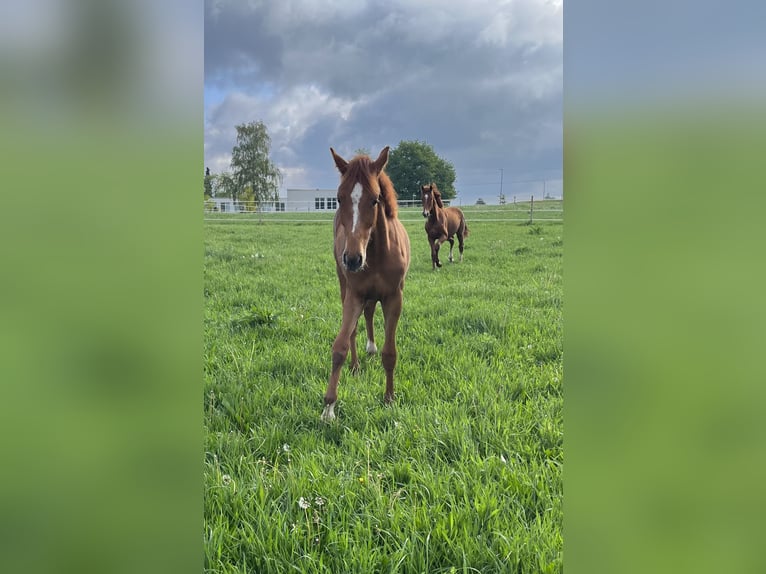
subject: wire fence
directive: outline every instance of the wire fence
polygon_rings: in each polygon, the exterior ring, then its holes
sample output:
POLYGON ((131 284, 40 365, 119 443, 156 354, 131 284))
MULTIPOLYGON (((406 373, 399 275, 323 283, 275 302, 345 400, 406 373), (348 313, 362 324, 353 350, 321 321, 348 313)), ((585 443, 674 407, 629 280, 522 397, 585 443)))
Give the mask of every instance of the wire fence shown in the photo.
MULTIPOLYGON (((216 210, 206 202, 204 213, 204 221, 213 222, 300 223, 332 223, 336 209, 314 209, 303 211, 279 209, 279 204, 288 202, 236 203, 237 209, 216 210)), ((502 221, 524 223, 563 223, 563 199, 536 199, 532 195, 528 201, 518 201, 501 205, 473 205, 460 207, 469 222, 479 222, 502 221)), ((404 200, 399 202, 399 218, 403 223, 423 222, 421 203, 404 200)))

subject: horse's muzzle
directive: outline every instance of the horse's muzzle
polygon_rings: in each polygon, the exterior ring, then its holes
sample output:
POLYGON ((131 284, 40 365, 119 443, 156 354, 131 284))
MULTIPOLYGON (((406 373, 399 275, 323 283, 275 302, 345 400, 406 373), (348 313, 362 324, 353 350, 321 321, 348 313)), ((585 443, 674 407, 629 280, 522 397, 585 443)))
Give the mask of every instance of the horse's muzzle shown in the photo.
POLYGON ((349 255, 344 251, 342 258, 342 262, 344 266, 348 271, 355 272, 359 270, 362 266, 363 259, 361 254, 353 255, 349 255))
POLYGON ((422 213, 423 217, 426 218, 428 217, 429 214, 430 213, 424 210, 422 213))

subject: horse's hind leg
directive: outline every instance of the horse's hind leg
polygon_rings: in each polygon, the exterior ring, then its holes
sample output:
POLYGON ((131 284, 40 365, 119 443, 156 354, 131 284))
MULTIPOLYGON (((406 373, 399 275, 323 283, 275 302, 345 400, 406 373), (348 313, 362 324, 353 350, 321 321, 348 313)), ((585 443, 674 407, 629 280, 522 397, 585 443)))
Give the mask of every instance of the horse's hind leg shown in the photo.
POLYGON ((453 254, 454 240, 451 236, 448 240, 450 244, 450 249, 448 258, 449 262, 453 262, 453 254))
POLYGON ((464 243, 464 229, 458 234, 459 250, 459 260, 461 263, 463 259, 464 243))
POLYGON ((373 322, 376 304, 376 301, 367 302, 364 309, 365 324, 366 324, 367 339, 366 352, 369 354, 377 354, 377 348, 374 341, 374 324, 373 322))

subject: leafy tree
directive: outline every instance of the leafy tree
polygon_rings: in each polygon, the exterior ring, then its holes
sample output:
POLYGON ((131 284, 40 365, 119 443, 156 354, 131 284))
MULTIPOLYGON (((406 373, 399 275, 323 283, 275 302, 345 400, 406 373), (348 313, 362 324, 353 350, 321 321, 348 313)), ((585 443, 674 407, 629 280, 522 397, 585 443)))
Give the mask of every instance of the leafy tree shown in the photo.
POLYGON ((245 189, 241 191, 238 197, 240 202, 244 204, 244 209, 247 211, 253 211, 257 209, 257 205, 255 203, 255 197, 252 186, 247 185, 245 189))
POLYGON ((456 175, 453 165, 437 155, 430 144, 423 142, 402 140, 397 147, 390 152, 389 159, 386 170, 394 185, 401 199, 420 199, 420 186, 433 182, 437 185, 444 199, 452 199, 457 195, 454 186, 456 175))
POLYGON ((206 168, 204 179, 204 198, 207 199, 213 196, 213 185, 212 181, 214 176, 211 173, 209 168, 206 168))
POLYGON ((214 197, 226 197, 235 198, 237 194, 236 183, 232 175, 228 172, 223 172, 219 174, 211 175, 211 184, 214 197))
POLYGON ((232 157, 231 161, 232 175, 235 185, 232 198, 236 201, 240 194, 244 194, 248 187, 252 190, 252 198, 256 201, 269 201, 278 199, 279 186, 282 180, 281 173, 269 158, 269 154, 271 141, 264 123, 259 121, 237 125, 237 142, 232 151, 232 157))

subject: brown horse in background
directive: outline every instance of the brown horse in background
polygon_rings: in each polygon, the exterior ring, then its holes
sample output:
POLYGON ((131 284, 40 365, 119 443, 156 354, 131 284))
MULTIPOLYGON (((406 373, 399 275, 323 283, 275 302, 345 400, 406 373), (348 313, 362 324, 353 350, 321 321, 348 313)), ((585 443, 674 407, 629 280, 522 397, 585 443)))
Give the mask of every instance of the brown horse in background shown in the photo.
POLYGON ((410 261, 410 241, 407 233, 397 216, 397 195, 389 178, 383 170, 388 160, 389 147, 385 147, 374 162, 366 155, 356 156, 348 162, 330 148, 335 164, 341 175, 337 194, 338 206, 334 221, 334 252, 343 308, 341 328, 332 346, 332 369, 324 399, 323 422, 335 419, 334 409, 340 372, 350 347, 351 353, 351 371, 357 371, 359 367, 356 345, 357 323, 363 311, 367 333, 367 353, 377 353, 373 330, 373 318, 377 302, 381 303, 384 319, 385 340, 381 355, 386 377, 385 401, 389 404, 394 398, 393 374, 397 358, 395 334, 402 307, 402 295, 405 277, 410 261))
POLYGON ((423 216, 427 218, 425 228, 431 248, 432 269, 443 266, 438 257, 439 247, 445 240, 450 242, 449 261, 453 263, 453 251, 454 241, 453 236, 457 234, 459 245, 460 259, 462 263, 464 247, 464 239, 470 234, 462 211, 456 207, 444 207, 441 195, 435 183, 421 186, 421 195, 423 210, 423 216))

